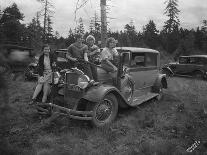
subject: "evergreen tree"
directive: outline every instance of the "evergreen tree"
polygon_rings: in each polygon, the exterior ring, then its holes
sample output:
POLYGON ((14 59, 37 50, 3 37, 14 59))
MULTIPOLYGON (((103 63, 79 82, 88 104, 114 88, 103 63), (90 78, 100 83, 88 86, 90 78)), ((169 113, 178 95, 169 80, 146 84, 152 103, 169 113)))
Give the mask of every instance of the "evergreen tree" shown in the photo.
POLYGON ((127 43, 127 46, 136 46, 136 43, 137 39, 136 41, 137 37, 135 27, 132 20, 131 19, 130 23, 125 25, 124 30, 125 28, 126 37, 127 41, 126 39, 127 43))
POLYGON ((80 33, 80 34, 84 35, 85 32, 83 22, 83 20, 80 16, 78 25, 76 29, 76 33, 80 33))
POLYGON ((5 42, 6 40, 10 42, 16 43, 22 40, 23 36, 23 32, 25 31, 25 26, 19 22, 22 21, 23 21, 24 16, 23 15, 20 11, 15 3, 12 4, 12 5, 4 9, 2 17, 0 20, 1 28, 1 32, 4 37, 5 37, 4 40, 5 42))
POLYGON ((143 37, 146 44, 147 45, 151 48, 156 49, 154 48, 158 47, 158 32, 159 32, 156 28, 156 26, 153 20, 150 20, 148 24, 144 27, 143 32, 143 37))
POLYGON ((165 3, 166 4, 168 5, 166 6, 164 14, 165 14, 170 18, 165 22, 164 29, 167 33, 170 33, 174 31, 178 26, 179 28, 180 22, 178 17, 180 10, 176 7, 178 7, 178 0, 166 0, 165 3))
POLYGON ((30 46, 34 48, 40 48, 43 42, 43 29, 40 24, 39 17, 39 13, 37 13, 36 18, 35 16, 29 24, 28 23, 27 29, 29 41, 30 46))

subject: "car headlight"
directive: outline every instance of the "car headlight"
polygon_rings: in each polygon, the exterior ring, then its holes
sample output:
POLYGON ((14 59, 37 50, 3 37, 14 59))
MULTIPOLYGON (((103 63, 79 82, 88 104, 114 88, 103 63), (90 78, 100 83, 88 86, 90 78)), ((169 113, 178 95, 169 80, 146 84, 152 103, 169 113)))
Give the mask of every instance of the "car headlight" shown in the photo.
POLYGON ((78 86, 82 89, 84 89, 88 86, 90 79, 87 75, 80 75, 78 79, 78 86))
POLYGON ((55 72, 54 75, 54 84, 58 84, 60 77, 60 73, 59 72, 55 72))

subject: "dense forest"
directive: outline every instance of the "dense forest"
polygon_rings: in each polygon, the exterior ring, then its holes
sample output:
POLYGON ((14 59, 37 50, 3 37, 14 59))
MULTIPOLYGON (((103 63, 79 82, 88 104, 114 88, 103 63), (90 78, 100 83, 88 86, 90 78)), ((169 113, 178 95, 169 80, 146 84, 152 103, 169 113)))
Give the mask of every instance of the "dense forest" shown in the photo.
MULTIPOLYGON (((192 28, 191 30, 180 27, 179 14, 180 10, 178 8, 178 0, 166 0, 165 5, 166 5, 163 16, 167 16, 168 20, 164 24, 161 31, 156 29, 156 24, 153 20, 149 20, 148 24, 144 25, 142 31, 137 31, 133 21, 131 21, 124 26, 123 30, 114 32, 108 30, 108 37, 113 37, 118 40, 118 46, 146 47, 159 50, 160 51, 164 51, 175 56, 183 55, 207 53, 207 20, 200 21, 202 24, 196 28, 192 28)), ((61 48, 65 48, 74 42, 74 37, 76 33, 82 33, 86 37, 89 33, 95 36, 97 44, 101 37, 101 25, 97 22, 91 21, 90 26, 88 30, 85 29, 84 24, 82 18, 79 19, 78 25, 74 30, 69 27, 68 36, 65 38, 60 36, 58 32, 53 29, 52 14, 50 9, 49 0, 44 0, 39 2, 42 3, 43 9, 46 12, 40 13, 38 11, 36 15, 29 24, 24 24, 20 22, 24 20, 24 14, 19 10, 17 5, 14 3, 3 10, 2 11, 2 15, 0 21, 0 44, 11 43, 34 48, 34 51, 38 51, 44 42, 51 44, 53 49, 61 48), (41 23, 41 18, 44 18, 43 23, 41 23)))

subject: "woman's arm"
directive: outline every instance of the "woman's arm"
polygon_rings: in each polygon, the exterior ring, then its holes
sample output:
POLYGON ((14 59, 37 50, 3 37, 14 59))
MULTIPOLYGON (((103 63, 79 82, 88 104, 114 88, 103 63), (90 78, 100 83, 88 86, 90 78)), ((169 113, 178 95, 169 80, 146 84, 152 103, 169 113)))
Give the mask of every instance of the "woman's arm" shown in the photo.
POLYGON ((87 61, 88 61, 88 47, 86 46, 82 47, 84 48, 83 51, 84 49, 83 53, 84 51, 84 60, 87 61))

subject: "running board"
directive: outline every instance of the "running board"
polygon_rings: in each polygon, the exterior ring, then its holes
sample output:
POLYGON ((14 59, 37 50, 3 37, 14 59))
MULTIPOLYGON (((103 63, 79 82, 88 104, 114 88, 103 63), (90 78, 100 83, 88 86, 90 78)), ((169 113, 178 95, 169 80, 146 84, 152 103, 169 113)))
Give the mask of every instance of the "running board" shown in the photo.
POLYGON ((140 105, 140 104, 145 102, 159 95, 158 93, 148 93, 146 94, 138 97, 134 97, 133 102, 131 105, 131 106, 135 106, 140 105))

